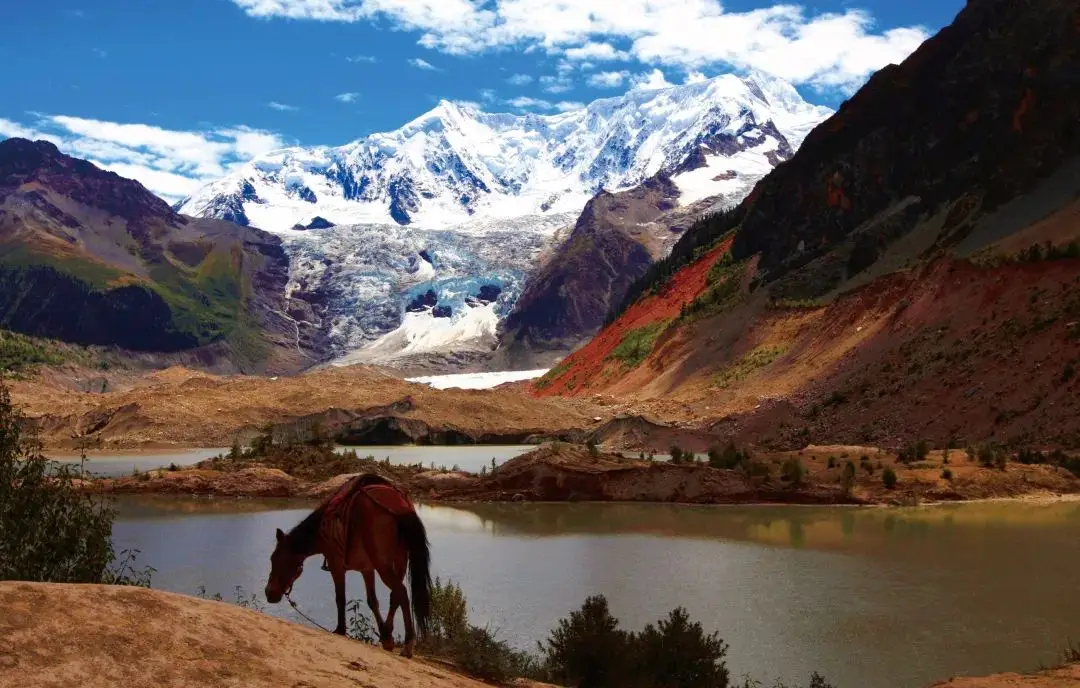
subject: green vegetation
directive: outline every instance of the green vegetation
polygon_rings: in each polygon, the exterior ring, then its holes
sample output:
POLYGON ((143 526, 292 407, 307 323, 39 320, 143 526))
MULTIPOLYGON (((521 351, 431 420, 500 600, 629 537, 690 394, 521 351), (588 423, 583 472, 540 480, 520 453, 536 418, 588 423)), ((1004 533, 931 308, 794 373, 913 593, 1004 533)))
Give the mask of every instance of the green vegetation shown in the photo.
POLYGON ((851 497, 856 481, 856 469, 853 462, 847 461, 844 466, 840 479, 840 483, 843 494, 847 497, 851 497))
POLYGON ((783 347, 760 346, 747 353, 737 361, 729 365, 714 375, 713 380, 713 385, 722 389, 738 383, 745 379, 755 372, 769 365, 778 357, 784 354, 787 349, 783 347))
POLYGON ((804 483, 806 471, 802 461, 797 457, 791 457, 784 462, 781 468, 781 480, 789 483, 795 487, 799 487, 804 483))
POLYGON ((652 351, 658 338, 668 326, 668 320, 657 322, 628 331, 607 358, 617 360, 630 368, 634 368, 647 358, 652 351))
POLYGON ((898 481, 897 475, 891 467, 886 467, 883 472, 882 477, 883 484, 885 488, 890 490, 894 489, 898 481))
POLYGON ((673 247, 669 255, 653 264, 628 290, 622 302, 608 313, 605 325, 612 322, 647 292, 656 292, 677 272, 729 237, 733 235, 745 216, 745 204, 741 204, 730 209, 706 216, 693 223, 673 247))
POLYGON ((0 382, 0 580, 19 580, 54 582, 128 584, 148 586, 154 569, 134 567, 138 550, 123 550, 116 556, 111 538, 115 510, 106 498, 76 489, 76 467, 51 461, 42 455, 40 442, 25 431, 25 420, 13 406, 7 389, 0 382))
POLYGON ((18 373, 38 365, 57 365, 63 362, 63 357, 56 346, 39 339, 0 329, 0 373, 18 373))
POLYGON ((671 463, 675 464, 682 463, 684 459, 688 461, 692 459, 693 455, 689 452, 689 456, 685 456, 684 451, 677 445, 672 445, 669 450, 670 458, 671 463))
POLYGON ((748 450, 739 451, 733 443, 729 443, 722 449, 716 445, 708 450, 708 462, 711 467, 721 469, 735 469, 749 464, 753 460, 748 450))
POLYGON ((572 366, 568 359, 561 360, 557 365, 552 368, 534 383, 534 387, 541 390, 551 386, 554 382, 557 379, 570 370, 572 366))
POLYGON ((903 463, 911 463, 917 461, 924 461, 929 454, 930 449, 928 443, 924 440, 920 440, 904 447, 900 452, 898 456, 898 460, 903 463))
POLYGON ((680 320, 689 321, 721 313, 737 302, 742 297, 742 280, 744 271, 747 265, 747 261, 732 262, 729 254, 725 254, 722 259, 717 261, 710 269, 708 275, 707 288, 690 303, 683 306, 680 315, 680 320))
POLYGON ((952 473, 951 469, 945 468, 942 472, 941 477, 945 480, 952 481, 953 477, 953 473, 952 473))

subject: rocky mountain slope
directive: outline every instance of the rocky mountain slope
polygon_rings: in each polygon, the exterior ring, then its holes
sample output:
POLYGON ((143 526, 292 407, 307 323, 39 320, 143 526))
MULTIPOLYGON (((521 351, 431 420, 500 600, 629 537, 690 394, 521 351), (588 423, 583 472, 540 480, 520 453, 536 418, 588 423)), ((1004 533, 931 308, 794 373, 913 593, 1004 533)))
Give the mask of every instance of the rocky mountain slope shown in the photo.
POLYGON ((697 225, 629 291, 630 299, 609 327, 535 386, 537 394, 612 394, 679 401, 697 424, 717 437, 787 446, 846 440, 894 447, 923 438, 937 444, 980 442, 1080 447, 1075 370, 1080 361, 1080 222, 1080 91, 1074 88, 1080 65, 1080 8, 1062 0, 971 0, 955 21, 901 64, 880 71, 832 118, 812 132, 796 155, 764 179, 738 208, 697 225))
POLYGON ((266 365, 294 367, 298 364, 297 328, 283 312, 289 261, 277 236, 214 219, 190 219, 177 214, 139 184, 60 153, 50 142, 9 139, 0 142, 0 328, 86 345, 110 345, 141 352, 203 351, 206 363, 226 357, 239 369, 263 369, 266 365))
MULTIPOLYGON (((555 252, 587 201, 596 193, 632 189, 661 173, 671 180, 671 207, 688 207, 707 198, 720 205, 736 204, 766 172, 791 155, 812 128, 831 112, 806 103, 788 83, 762 75, 740 78, 729 75, 702 82, 595 101, 582 109, 550 116, 493 114, 447 101, 396 131, 376 134, 337 148, 292 148, 261 156, 178 205, 183 213, 231 220, 279 233, 292 260, 290 293, 316 305, 307 319, 328 334, 332 354, 346 361, 394 363, 426 356, 452 357, 488 353, 497 345, 499 322, 509 314, 538 260, 555 252)), ((635 277, 640 268, 615 262, 611 267, 635 277)), ((602 304, 611 298, 606 283, 592 299, 602 304)), ((655 258, 671 242, 665 239, 649 250, 655 258)), ((564 327, 578 326, 572 317, 564 327)))

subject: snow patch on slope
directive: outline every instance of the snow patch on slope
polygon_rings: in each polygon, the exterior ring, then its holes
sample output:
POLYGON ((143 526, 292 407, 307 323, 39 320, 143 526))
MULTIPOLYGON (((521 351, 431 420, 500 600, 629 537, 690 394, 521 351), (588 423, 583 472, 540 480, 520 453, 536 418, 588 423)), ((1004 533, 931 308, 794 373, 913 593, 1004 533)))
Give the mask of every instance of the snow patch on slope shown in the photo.
POLYGON ((483 373, 454 374, 406 378, 410 382, 427 384, 436 389, 449 389, 453 388, 468 389, 490 389, 502 384, 535 379, 541 377, 548 372, 548 368, 539 370, 489 372, 483 373))

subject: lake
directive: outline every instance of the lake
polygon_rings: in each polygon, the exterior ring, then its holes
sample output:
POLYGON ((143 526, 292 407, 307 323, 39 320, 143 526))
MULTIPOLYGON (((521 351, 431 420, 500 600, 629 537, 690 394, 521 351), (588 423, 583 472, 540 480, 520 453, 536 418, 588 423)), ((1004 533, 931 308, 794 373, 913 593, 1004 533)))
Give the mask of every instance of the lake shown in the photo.
MULTIPOLYGON (((460 507, 420 507, 432 544, 434 574, 457 581, 466 593, 473 623, 490 624, 513 645, 529 649, 590 594, 604 593, 624 627, 636 629, 680 605, 730 643, 729 666, 736 677, 748 673, 770 684, 777 676, 804 681, 816 669, 841 688, 920 686, 954 675, 1033 669, 1056 661, 1068 640, 1080 638, 1080 502, 1050 504, 988 503, 904 509, 867 509, 828 507, 705 507, 623 504, 483 504, 460 507)), ((157 567, 153 586, 192 594, 201 586, 230 598, 236 584, 261 596, 277 526, 287 530, 309 511, 310 503, 140 498, 124 498, 114 532, 117 548, 140 547, 142 562, 157 567)), ((311 558, 293 594, 303 610, 331 627, 334 622, 333 585, 319 558, 311 558)), ((362 578, 350 573, 349 597, 362 597, 362 578)), ((291 618, 291 609, 280 603, 267 611, 291 618)))

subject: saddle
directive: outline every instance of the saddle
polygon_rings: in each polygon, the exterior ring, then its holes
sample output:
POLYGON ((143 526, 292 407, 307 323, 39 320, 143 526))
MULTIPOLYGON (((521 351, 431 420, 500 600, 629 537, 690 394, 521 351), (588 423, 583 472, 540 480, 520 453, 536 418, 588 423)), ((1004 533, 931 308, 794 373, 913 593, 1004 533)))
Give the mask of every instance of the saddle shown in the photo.
MULTIPOLYGON (((367 473, 354 478, 336 493, 327 504, 326 510, 329 514, 341 507, 348 497, 361 490, 380 507, 395 517, 414 512, 414 507, 410 499, 396 486, 387 479, 372 473, 367 473)), ((321 568, 325 571, 330 571, 325 557, 321 568)))

